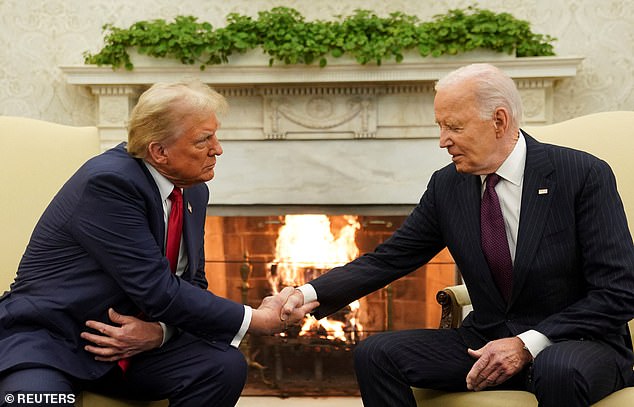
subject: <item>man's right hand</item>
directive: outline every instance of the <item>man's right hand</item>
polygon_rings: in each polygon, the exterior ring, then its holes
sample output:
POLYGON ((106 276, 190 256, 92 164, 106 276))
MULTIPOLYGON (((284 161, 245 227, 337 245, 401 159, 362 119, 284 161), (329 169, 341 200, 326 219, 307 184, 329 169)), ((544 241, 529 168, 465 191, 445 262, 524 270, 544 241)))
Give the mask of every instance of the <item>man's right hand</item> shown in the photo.
MULTIPOLYGON (((286 287, 276 295, 264 298, 259 308, 253 310, 252 319, 248 331, 255 334, 266 335, 282 332, 290 325, 296 324, 302 320, 306 314, 310 312, 318 306, 319 302, 314 302, 307 304, 303 304, 303 295, 301 298, 301 304, 294 306, 292 310, 285 312, 281 309, 288 304, 289 297, 293 297, 296 290, 292 287, 286 287)), ((292 300, 291 304, 296 304, 296 300, 292 300)))
POLYGON ((295 311, 300 308, 304 305, 304 296, 302 291, 295 289, 287 299, 285 304, 283 305, 280 317, 281 321, 286 321, 290 319, 295 311))

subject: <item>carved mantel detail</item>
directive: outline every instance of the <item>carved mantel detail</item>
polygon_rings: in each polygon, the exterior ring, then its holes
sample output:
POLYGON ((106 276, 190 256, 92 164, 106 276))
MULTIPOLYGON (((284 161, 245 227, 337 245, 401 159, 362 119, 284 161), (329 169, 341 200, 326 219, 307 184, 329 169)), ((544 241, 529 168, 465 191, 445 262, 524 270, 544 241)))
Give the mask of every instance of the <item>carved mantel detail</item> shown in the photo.
POLYGON ((377 111, 376 88, 370 89, 349 87, 345 88, 307 87, 298 92, 289 92, 285 88, 269 89, 263 96, 263 107, 264 111, 263 130, 266 139, 315 139, 350 138, 376 138, 377 124, 377 111))

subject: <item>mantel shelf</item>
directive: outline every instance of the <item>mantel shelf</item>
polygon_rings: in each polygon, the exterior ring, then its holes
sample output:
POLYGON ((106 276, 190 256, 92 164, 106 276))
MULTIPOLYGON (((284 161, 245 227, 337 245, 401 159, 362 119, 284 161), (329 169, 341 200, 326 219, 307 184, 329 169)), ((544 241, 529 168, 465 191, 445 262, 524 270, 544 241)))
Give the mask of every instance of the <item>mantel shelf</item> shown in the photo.
POLYGON ((546 79, 561 79, 575 76, 577 68, 584 57, 571 56, 561 57, 545 57, 504 58, 497 60, 470 59, 464 58, 427 58, 419 62, 385 63, 381 66, 350 63, 342 63, 332 64, 322 68, 316 65, 277 65, 231 64, 207 66, 205 70, 200 70, 197 65, 184 65, 177 62, 158 60, 155 66, 137 66, 131 71, 91 65, 64 66, 60 67, 67 77, 68 83, 79 85, 146 85, 161 81, 177 81, 185 77, 196 77, 206 83, 213 85, 238 86, 295 84, 393 82, 428 82, 437 80, 449 72, 463 65, 476 62, 491 62, 502 69, 515 79, 535 78, 546 79))

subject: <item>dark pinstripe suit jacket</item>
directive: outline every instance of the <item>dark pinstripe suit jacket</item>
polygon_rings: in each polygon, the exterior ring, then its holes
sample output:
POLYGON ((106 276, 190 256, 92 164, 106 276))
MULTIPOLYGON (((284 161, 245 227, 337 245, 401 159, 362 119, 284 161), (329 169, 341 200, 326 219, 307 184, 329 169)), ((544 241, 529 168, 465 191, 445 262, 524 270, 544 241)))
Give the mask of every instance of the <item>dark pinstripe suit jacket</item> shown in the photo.
POLYGON ((457 173, 453 163, 434 173, 419 204, 393 236, 375 250, 342 267, 334 269, 313 281, 321 305, 316 311, 318 318, 327 315, 346 305, 352 300, 374 291, 420 267, 446 246, 453 256, 467 285, 475 310, 467 316, 463 324, 489 339, 511 336, 534 328, 554 341, 583 338, 602 338, 618 348, 626 365, 632 366, 632 353, 625 347, 626 322, 634 317, 634 248, 614 176, 607 163, 584 152, 538 142, 526 134, 527 152, 515 262, 512 299, 507 304, 496 289, 480 246, 480 176, 457 173), (538 194, 539 189, 548 189, 548 194, 538 194))

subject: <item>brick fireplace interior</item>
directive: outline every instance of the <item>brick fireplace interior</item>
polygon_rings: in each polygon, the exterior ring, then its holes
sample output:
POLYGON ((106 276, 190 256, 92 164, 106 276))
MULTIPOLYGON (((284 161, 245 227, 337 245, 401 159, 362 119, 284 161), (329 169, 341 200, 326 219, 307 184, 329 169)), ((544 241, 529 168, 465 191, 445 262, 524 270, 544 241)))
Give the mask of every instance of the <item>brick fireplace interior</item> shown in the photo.
MULTIPOLYGON (((300 326, 289 329, 288 333, 269 337, 247 337, 241 347, 249 364, 249 375, 244 395, 305 396, 316 395, 358 395, 352 362, 352 351, 358 341, 376 332, 438 326, 440 308, 435 301, 435 295, 438 290, 455 282, 455 265, 447 251, 443 251, 433 261, 394 283, 361 299, 359 310, 355 312, 358 329, 345 322, 353 311, 348 307, 329 318, 346 325, 344 334, 336 338, 325 326, 313 327, 300 335, 300 326)), ((271 295, 274 289, 271 280, 277 269, 276 252, 280 231, 287 221, 286 215, 262 216, 207 216, 205 241, 207 275, 210 290, 217 294, 254 307, 258 307, 263 297, 271 295)), ((394 232, 405 219, 405 215, 325 215, 329 223, 332 235, 337 238, 343 226, 352 221, 357 225, 353 238, 359 254, 371 251, 394 232)), ((316 266, 300 265, 303 278, 308 281, 336 264, 316 266)))

